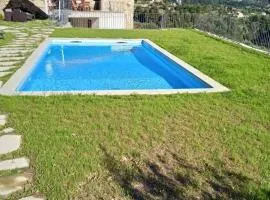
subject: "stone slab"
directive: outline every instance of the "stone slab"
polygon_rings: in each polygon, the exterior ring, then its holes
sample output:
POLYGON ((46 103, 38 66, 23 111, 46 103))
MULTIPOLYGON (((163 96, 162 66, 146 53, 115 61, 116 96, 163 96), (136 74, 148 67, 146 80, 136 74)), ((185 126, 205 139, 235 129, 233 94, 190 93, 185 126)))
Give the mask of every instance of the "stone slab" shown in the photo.
POLYGON ((29 197, 25 197, 18 200, 45 200, 45 198, 34 196, 27 196, 29 197))
POLYGON ((0 81, 0 89, 2 87, 3 83, 4 82, 0 81))
POLYGON ((19 31, 17 30, 6 30, 3 32, 14 33, 19 33, 19 31))
POLYGON ((17 61, 12 61, 14 62, 0 62, 0 66, 12 66, 18 63, 17 61))
POLYGON ((24 57, 0 57, 0 62, 3 61, 18 61, 23 60, 26 58, 24 57))
POLYGON ((0 115, 0 119, 5 119, 6 120, 7 119, 7 115, 0 115))
POLYGON ((16 66, 11 66, 7 67, 0 67, 0 72, 2 72, 10 70, 14 68, 16 68, 16 66))
POLYGON ((15 53, 12 51, 13 52, 9 52, 1 51, 0 54, 1 57, 19 57, 23 54, 19 52, 20 53, 15 53))
POLYGON ((10 27, 4 26, 0 26, 0 30, 4 30, 9 28, 10 27))
POLYGON ((30 48, 29 47, 25 47, 20 45, 19 47, 13 46, 15 47, 10 47, 0 48, 1 53, 2 52, 9 51, 11 52, 14 51, 18 51, 23 50, 23 51, 27 49, 29 50, 30 48))
POLYGON ((19 169, 28 168, 29 166, 29 159, 28 159, 24 157, 20 158, 17 158, 9 160, 0 161, 0 171, 8 170, 19 169))
POLYGON ((27 45, 25 45, 21 46, 23 45, 14 44, 10 44, 5 46, 7 48, 20 48, 27 47, 27 48, 35 46, 33 44, 27 45))
POLYGON ((3 129, 5 130, 0 131, 0 134, 9 134, 14 132, 16 130, 14 129, 9 127, 7 128, 3 129))
POLYGON ((9 195, 16 192, 24 189, 26 185, 32 181, 32 176, 34 176, 30 173, 24 173, 20 174, 12 176, 0 177, 0 197, 5 198, 9 195))
POLYGON ((4 126, 5 125, 7 120, 7 116, 5 115, 0 115, 0 126, 4 126))
POLYGON ((3 154, 5 154, 10 153, 19 149, 21 144, 21 136, 19 135, 4 135, 0 136, 0 155, 3 154))
POLYGON ((23 54, 28 53, 32 51, 32 49, 26 49, 28 48, 24 49, 14 49, 16 50, 11 49, 5 50, 5 51, 0 49, 0 54, 1 56, 3 52, 4 56, 6 54, 15 54, 13 55, 18 54, 23 54))
POLYGON ((0 72, 0 77, 3 77, 8 75, 12 73, 13 72, 0 72))

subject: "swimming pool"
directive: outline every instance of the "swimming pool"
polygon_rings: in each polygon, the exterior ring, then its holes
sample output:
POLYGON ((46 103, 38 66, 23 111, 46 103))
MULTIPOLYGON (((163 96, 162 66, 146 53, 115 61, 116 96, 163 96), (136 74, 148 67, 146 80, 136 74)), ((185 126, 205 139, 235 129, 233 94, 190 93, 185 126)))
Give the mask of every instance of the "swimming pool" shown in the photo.
POLYGON ((56 39, 52 38, 46 40, 30 57, 22 68, 18 70, 4 86, 1 90, 1 94, 39 95, 44 94, 128 94, 136 93, 143 94, 163 94, 187 92, 216 92, 227 91, 228 89, 158 46, 149 40, 141 39, 128 40, 116 39, 56 39))

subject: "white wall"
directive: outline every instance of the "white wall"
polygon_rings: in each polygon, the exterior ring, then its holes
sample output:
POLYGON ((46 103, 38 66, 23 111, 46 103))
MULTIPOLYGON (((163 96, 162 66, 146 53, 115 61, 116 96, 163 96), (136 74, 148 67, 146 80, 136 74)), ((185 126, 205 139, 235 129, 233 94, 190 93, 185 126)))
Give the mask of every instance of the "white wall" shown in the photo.
POLYGON ((126 27, 126 20, 125 15, 124 13, 110 12, 101 12, 97 11, 91 12, 87 12, 73 11, 71 15, 68 17, 73 18, 82 18, 80 17, 87 18, 98 18, 97 22, 98 22, 97 26, 99 26, 96 28, 103 29, 125 29, 126 27))

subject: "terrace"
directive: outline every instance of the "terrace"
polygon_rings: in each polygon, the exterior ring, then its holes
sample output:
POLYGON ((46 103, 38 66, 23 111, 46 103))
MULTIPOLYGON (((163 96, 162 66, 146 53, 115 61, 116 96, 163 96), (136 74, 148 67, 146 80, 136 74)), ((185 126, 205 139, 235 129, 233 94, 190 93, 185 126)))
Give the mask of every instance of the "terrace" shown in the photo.
POLYGON ((142 95, 118 96, 87 96, 73 95, 40 97, 36 96, 0 96, 0 129, 5 131, 0 132, 0 138, 7 134, 14 137, 15 131, 7 127, 16 128, 16 134, 22 136, 22 143, 20 149, 6 154, 0 154, 0 161, 26 156, 31 161, 19 169, 8 170, 0 164, 0 193, 3 188, 4 178, 27 172, 28 167, 34 177, 16 192, 4 197, 8 199, 17 199, 34 194, 51 199, 201 199, 268 199, 270 166, 269 150, 270 104, 269 81, 270 59, 267 55, 211 37, 206 34, 189 29, 147 30, 96 30, 79 28, 59 29, 54 30, 50 22, 35 21, 24 24, 0 22, 6 34, 5 40, 0 40, 0 69, 8 73, 0 78, 3 84, 23 65, 24 61, 44 38, 48 36, 63 38, 147 38, 231 89, 228 93, 159 95, 153 96, 142 95), (5 118, 2 114, 9 114, 5 118))

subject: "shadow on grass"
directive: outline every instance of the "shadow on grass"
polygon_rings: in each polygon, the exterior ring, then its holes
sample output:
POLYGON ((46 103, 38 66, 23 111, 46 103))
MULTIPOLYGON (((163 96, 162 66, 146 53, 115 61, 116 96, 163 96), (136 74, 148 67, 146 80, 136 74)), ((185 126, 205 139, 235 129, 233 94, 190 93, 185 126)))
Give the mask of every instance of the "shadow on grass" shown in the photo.
POLYGON ((113 156, 103 147, 102 147, 105 157, 104 162, 106 167, 114 179, 123 189, 125 193, 133 199, 144 200, 152 200, 167 199, 171 200, 178 199, 264 199, 270 193, 266 191, 263 195, 265 197, 250 194, 246 191, 246 187, 249 183, 250 179, 240 174, 223 170, 219 170, 207 165, 201 169, 185 161, 175 154, 166 152, 166 155, 153 155, 154 160, 151 157, 151 161, 146 161, 141 163, 127 159, 129 158, 124 157, 118 160, 113 156), (172 168, 178 168, 177 172, 172 168))

